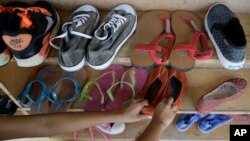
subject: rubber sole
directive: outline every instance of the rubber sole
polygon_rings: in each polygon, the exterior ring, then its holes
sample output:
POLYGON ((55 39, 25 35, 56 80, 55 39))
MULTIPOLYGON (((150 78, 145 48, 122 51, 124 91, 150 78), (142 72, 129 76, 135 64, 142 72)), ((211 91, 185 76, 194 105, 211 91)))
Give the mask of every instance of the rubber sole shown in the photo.
POLYGON ((4 66, 5 65, 10 61, 11 57, 10 50, 6 48, 5 51, 0 54, 0 66, 4 66))
POLYGON ((85 60, 85 56, 80 62, 80 63, 75 66, 71 67, 66 67, 61 64, 59 64, 62 69, 69 72, 74 72, 79 70, 84 66, 85 60))
POLYGON ((210 10, 215 6, 221 3, 217 3, 210 7, 205 17, 205 28, 207 32, 209 37, 213 44, 216 50, 216 52, 220 62, 225 69, 232 70, 238 70, 242 68, 243 68, 246 58, 246 57, 240 62, 239 63, 235 63, 230 61, 225 58, 220 50, 220 49, 213 36, 209 29, 207 22, 207 17, 210 10))
MULTIPOLYGON (((88 66, 94 69, 99 70, 103 70, 109 67, 112 63, 117 54, 123 45, 131 36, 134 32, 136 28, 137 24, 137 15, 135 14, 135 16, 136 20, 134 25, 131 31, 127 37, 126 37, 116 49, 115 52, 111 58, 105 63, 101 65, 93 65, 88 62, 87 61, 88 66)), ((137 12, 133 9, 135 13, 136 13, 137 12)))
POLYGON ((31 57, 26 59, 22 59, 16 58, 14 55, 14 57, 16 61, 18 66, 23 67, 32 67, 37 66, 43 63, 43 62, 46 58, 48 54, 50 51, 49 39, 57 35, 58 32, 60 27, 60 18, 56 10, 56 14, 57 18, 56 24, 54 28, 51 33, 50 38, 49 36, 48 42, 47 40, 45 44, 42 45, 46 45, 45 46, 41 48, 41 49, 38 53, 31 57), (45 54, 44 56, 41 55, 44 50, 45 54))

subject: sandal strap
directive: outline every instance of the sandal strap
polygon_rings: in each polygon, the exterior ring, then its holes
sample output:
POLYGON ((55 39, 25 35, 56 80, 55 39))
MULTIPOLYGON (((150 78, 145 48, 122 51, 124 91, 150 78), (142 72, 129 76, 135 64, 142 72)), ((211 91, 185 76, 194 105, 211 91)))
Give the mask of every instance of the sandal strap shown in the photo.
POLYGON ((80 87, 76 79, 75 79, 71 77, 64 77, 60 79, 53 85, 53 86, 49 91, 49 95, 48 97, 49 101, 53 103, 57 103, 58 105, 56 109, 54 110, 57 111, 58 111, 61 106, 65 103, 75 102, 74 101, 76 100, 81 88, 80 87), (73 94, 71 98, 67 99, 66 100, 62 99, 59 98, 57 93, 55 91, 58 86, 63 80, 70 80, 75 86, 74 94, 73 94))
POLYGON ((189 57, 195 60, 206 60, 212 57, 213 55, 213 51, 208 45, 208 39, 206 34, 200 31, 200 30, 193 20, 188 17, 189 16, 184 16, 183 19, 191 26, 194 31, 194 33, 192 37, 192 40, 190 44, 180 44, 176 46, 175 50, 179 50, 188 51, 188 53, 189 57), (200 49, 197 48, 197 45, 200 40, 201 42, 202 48, 200 49))
POLYGON ((164 64, 169 58, 172 46, 173 46, 174 40, 174 36, 172 34, 166 33, 164 33, 157 38, 149 45, 142 44, 138 44, 135 48, 135 50, 140 50, 149 51, 150 56, 151 56, 155 63, 160 64, 164 64), (162 48, 164 47, 159 46, 160 41, 164 40, 162 39, 168 39, 168 43, 167 43, 166 47, 162 48), (164 55, 163 58, 159 58, 156 54, 157 52, 162 54, 164 55))
POLYGON ((18 101, 20 104, 26 108, 31 108, 33 104, 34 105, 38 105, 38 108, 37 112, 39 113, 41 109, 41 104, 43 100, 47 98, 48 94, 47 87, 45 83, 43 82, 45 81, 39 80, 35 80, 30 82, 29 83, 23 92, 19 97, 18 95, 18 101), (42 89, 42 91, 40 97, 38 99, 34 99, 30 94, 32 86, 35 84, 33 83, 36 83, 40 85, 42 89), (27 98, 29 101, 29 102, 24 102, 24 98, 27 98), (31 102, 31 104, 29 103, 30 102, 31 102))
POLYGON ((97 81, 98 80, 107 75, 110 74, 112 75, 112 85, 114 84, 115 80, 115 71, 110 71, 108 72, 107 72, 101 75, 96 79, 92 81, 89 81, 84 87, 81 93, 80 100, 86 99, 91 100, 92 100, 91 93, 89 92, 89 88, 91 85, 95 85, 98 89, 100 93, 101 97, 101 104, 103 104, 105 100, 104 98, 104 94, 100 86, 97 81))
POLYGON ((138 44, 135 48, 135 50, 142 50, 149 51, 149 53, 151 57, 157 65, 158 64, 163 64, 168 60, 170 55, 171 49, 173 47, 174 41, 174 37, 172 33, 171 32, 170 27, 171 27, 170 23, 170 19, 167 17, 163 16, 159 17, 165 21, 165 33, 161 34, 159 37, 155 38, 151 44, 147 45, 142 44, 138 44), (159 46, 159 44, 163 39, 167 39, 168 41, 168 42, 166 46, 167 47, 163 47, 159 46), (159 58, 156 54, 157 52, 163 54, 163 58, 159 58))
POLYGON ((192 41, 190 44, 180 44, 176 46, 175 50, 189 51, 188 52, 189 57, 195 60, 206 60, 212 57, 213 53, 213 50, 207 46, 209 45, 206 43, 208 42, 207 37, 204 33, 200 32, 196 32, 193 34, 192 41), (203 48, 199 49, 198 50, 197 45, 200 39, 202 46, 202 47, 203 48))

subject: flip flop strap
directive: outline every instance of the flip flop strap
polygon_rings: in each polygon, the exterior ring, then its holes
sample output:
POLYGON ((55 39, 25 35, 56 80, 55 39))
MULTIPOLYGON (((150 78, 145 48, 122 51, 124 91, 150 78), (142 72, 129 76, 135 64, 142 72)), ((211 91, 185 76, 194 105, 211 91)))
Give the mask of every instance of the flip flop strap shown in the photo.
POLYGON ((65 103, 67 103, 75 101, 77 99, 78 93, 79 93, 81 88, 80 87, 76 79, 69 77, 64 77, 60 79, 53 85, 54 86, 50 89, 49 93, 49 97, 48 97, 50 102, 55 103, 59 104, 58 105, 56 109, 54 110, 57 111, 58 111, 61 106, 65 103), (70 80, 75 86, 75 88, 73 96, 71 98, 67 99, 66 100, 62 99, 59 98, 57 93, 55 91, 58 86, 63 80, 70 80))
POLYGON ((179 44, 175 49, 175 50, 188 51, 188 53, 189 57, 195 60, 206 60, 212 57, 213 53, 213 51, 208 45, 208 40, 206 34, 200 31, 200 30, 193 20, 189 17, 188 16, 184 16, 183 18, 192 28, 194 32, 191 43, 187 44, 179 44), (203 48, 199 49, 197 47, 197 45, 200 39, 202 47, 203 48))
POLYGON ((213 53, 213 50, 208 47, 207 41, 207 37, 204 33, 200 32, 195 32, 193 35, 192 40, 190 44, 180 44, 176 46, 175 51, 188 51, 188 53, 189 57, 195 60, 206 60, 212 57, 213 53), (202 45, 202 49, 198 49, 197 46, 197 45, 200 39, 202 45))
POLYGON ((39 80, 35 80, 30 82, 29 83, 23 92, 18 98, 18 102, 23 106, 27 108, 29 108, 33 105, 38 105, 38 108, 37 112, 39 113, 41 109, 41 104, 44 99, 47 98, 48 94, 47 87, 45 83, 43 82, 45 81, 39 80), (40 97, 37 99, 35 99, 30 95, 31 89, 34 83, 38 83, 41 86, 42 90, 40 97), (28 103, 23 102, 23 98, 25 97, 33 104, 27 104, 30 102, 26 102, 28 103))
POLYGON ((97 81, 103 77, 109 74, 111 74, 112 78, 112 85, 114 84, 115 80, 115 71, 111 71, 107 72, 103 74, 96 79, 92 81, 89 81, 84 87, 81 93, 80 100, 86 99, 90 100, 94 99, 91 96, 90 91, 89 93, 89 88, 91 85, 95 85, 98 89, 100 93, 101 97, 101 104, 103 104, 105 99, 104 98, 104 94, 98 82, 97 81))
POLYGON ((142 44, 138 44, 135 48, 135 50, 142 50, 149 51, 149 53, 151 57, 157 65, 158 64, 163 64, 168 60, 170 55, 171 49, 173 47, 174 41, 174 37, 170 30, 171 25, 170 24, 170 19, 167 17, 163 17, 159 17, 165 21, 165 33, 161 34, 159 37, 155 38, 151 44, 149 45, 142 44), (163 39, 168 39, 168 43, 167 43, 166 47, 163 47, 159 46, 159 44, 163 39), (156 54, 157 52, 163 54, 163 58, 159 58, 156 54))
POLYGON ((135 72, 136 71, 132 70, 128 69, 130 70, 126 70, 123 74, 121 78, 121 82, 123 82, 119 84, 121 84, 121 88, 123 88, 123 84, 125 83, 123 83, 125 80, 125 76, 128 74, 130 78, 130 81, 132 82, 130 82, 133 88, 134 86, 135 88, 136 83, 135 76, 135 72))
POLYGON ((131 83, 125 82, 126 81, 122 82, 120 82, 122 81, 118 82, 112 85, 107 91, 107 93, 111 101, 114 102, 115 100, 113 95, 112 92, 113 89, 116 85, 121 84, 123 85, 124 84, 128 85, 131 89, 132 91, 132 100, 135 96, 135 92, 134 88, 131 83))

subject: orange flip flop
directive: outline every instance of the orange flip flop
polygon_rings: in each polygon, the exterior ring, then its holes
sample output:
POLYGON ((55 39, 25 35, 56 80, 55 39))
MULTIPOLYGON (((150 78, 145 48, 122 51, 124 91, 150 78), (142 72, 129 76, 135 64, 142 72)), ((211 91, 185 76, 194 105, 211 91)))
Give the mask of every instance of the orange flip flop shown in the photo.
MULTIPOLYGON (((173 97, 174 99, 174 100, 173 104, 177 106, 178 109, 177 110, 179 109, 182 103, 182 100, 186 92, 187 86, 187 81, 186 74, 183 72, 179 72, 175 70, 171 69, 169 69, 168 72, 169 72, 168 77, 169 75, 168 82, 168 86, 166 88, 164 93, 166 93, 167 97, 173 97)), ((165 96, 164 98, 166 98, 165 96)))
POLYGON ((174 12, 171 19, 172 27, 174 33, 176 38, 174 47, 173 48, 169 59, 171 68, 173 68, 179 71, 187 71, 191 70, 194 66, 195 62, 195 60, 206 60, 212 57, 213 53, 213 50, 209 47, 207 42, 208 42, 206 34, 202 31, 202 25, 199 19, 195 14, 185 11, 178 11, 174 12))
POLYGON ((135 37, 135 47, 131 52, 130 58, 131 58, 132 65, 133 65, 140 68, 151 68, 155 66, 157 63, 157 65, 164 64, 168 61, 170 54, 174 41, 174 37, 170 31, 170 18, 169 20, 170 15, 167 11, 159 10, 157 11, 152 11, 145 14, 140 17, 138 23, 137 29, 135 37))
POLYGON ((147 99, 149 103, 149 105, 143 108, 141 112, 143 114, 149 115, 153 115, 153 113, 154 109, 161 100, 162 97, 165 97, 165 93, 164 92, 168 84, 168 71, 166 67, 164 66, 158 66, 155 71, 150 71, 148 77, 144 86, 141 92, 141 94, 139 98, 143 99, 147 99))

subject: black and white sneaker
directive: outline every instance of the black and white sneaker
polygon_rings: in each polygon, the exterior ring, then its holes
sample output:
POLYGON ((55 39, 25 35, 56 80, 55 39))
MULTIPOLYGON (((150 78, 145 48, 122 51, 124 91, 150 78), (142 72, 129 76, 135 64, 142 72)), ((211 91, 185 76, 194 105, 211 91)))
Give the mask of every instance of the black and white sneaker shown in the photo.
POLYGON ((31 67, 39 65, 44 61, 48 54, 50 49, 49 43, 49 39, 57 34, 60 26, 60 22, 59 17, 57 12, 51 4, 45 1, 38 1, 33 4, 27 7, 27 5, 19 3, 12 3, 8 5, 10 6, 13 4, 13 8, 16 4, 21 7, 15 7, 9 19, 7 19, 7 26, 2 29, 2 37, 5 43, 10 49, 16 61, 18 66, 25 67, 31 67))
POLYGON ((246 46, 246 39, 243 28, 242 27, 238 18, 228 7, 223 4, 218 3, 214 5, 209 9, 205 18, 205 27, 208 34, 216 50, 219 59, 224 68, 231 70, 237 70, 242 68, 245 62, 246 58, 245 50, 246 46))

